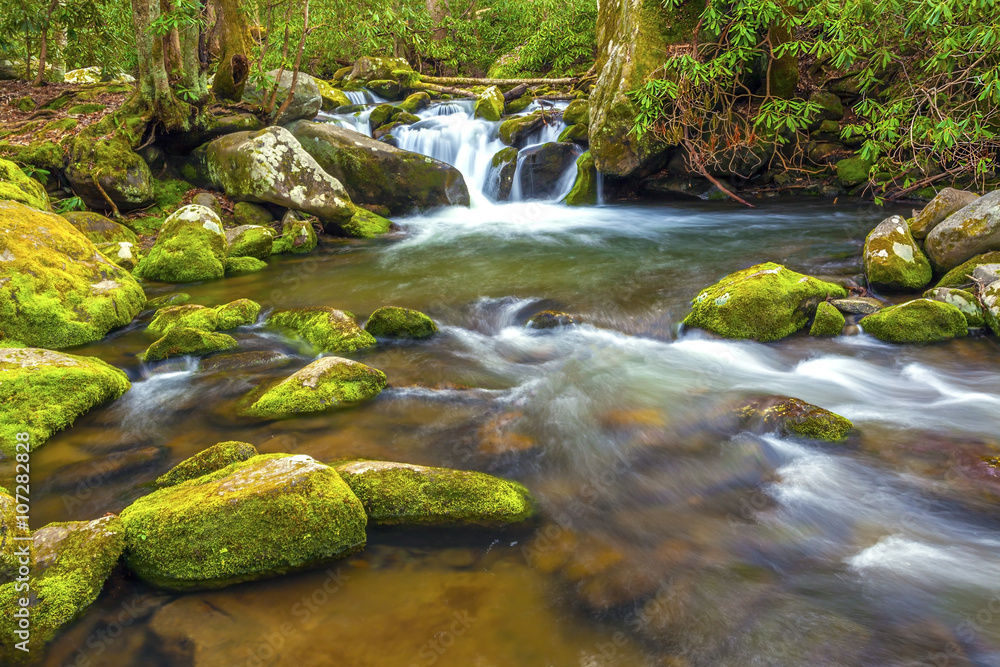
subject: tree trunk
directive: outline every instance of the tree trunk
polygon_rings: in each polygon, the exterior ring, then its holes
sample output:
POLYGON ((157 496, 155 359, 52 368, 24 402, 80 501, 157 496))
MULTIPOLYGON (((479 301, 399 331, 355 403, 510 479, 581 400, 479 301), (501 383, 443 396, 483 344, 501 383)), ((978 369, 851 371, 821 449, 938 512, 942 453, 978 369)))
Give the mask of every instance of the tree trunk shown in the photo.
POLYGON ((447 37, 447 28, 442 25, 447 13, 443 4, 444 0, 426 0, 426 5, 434 26, 432 37, 433 41, 441 41, 447 37))
POLYGON ((167 73, 163 47, 163 39, 153 33, 152 25, 160 14, 159 0, 132 0, 133 18, 139 67, 139 84, 132 102, 140 108, 136 110, 152 112, 151 120, 160 122, 168 132, 184 131, 190 128, 192 108, 175 97, 170 87, 167 73))
POLYGON ((249 35, 244 17, 240 10, 240 0, 213 0, 220 50, 218 67, 211 90, 219 100, 239 101, 242 97, 243 91, 251 68, 248 57, 249 47, 249 35))
POLYGON ((52 15, 58 4, 58 0, 51 0, 48 9, 45 21, 40 38, 40 44, 39 65, 37 75, 32 85, 37 87, 42 85, 44 80, 46 62, 48 54, 48 36, 52 15))

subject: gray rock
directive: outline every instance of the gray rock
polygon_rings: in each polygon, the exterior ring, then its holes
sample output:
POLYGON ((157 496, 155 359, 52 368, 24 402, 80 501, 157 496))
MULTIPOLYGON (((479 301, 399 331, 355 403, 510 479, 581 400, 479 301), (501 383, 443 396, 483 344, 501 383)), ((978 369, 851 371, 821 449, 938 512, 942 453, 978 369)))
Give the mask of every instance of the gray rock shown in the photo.
POLYGON ((925 243, 925 250, 932 263, 939 269, 950 269, 975 256, 993 250, 1000 250, 1000 189, 984 196, 957 211, 933 228, 927 237, 925 243))
POLYGON ((843 313, 867 315, 877 312, 883 308, 884 304, 877 299, 870 297, 849 297, 840 299, 834 299, 830 303, 843 313))
POLYGON ((995 334, 1000 336, 1000 281, 995 281, 986 287, 983 291, 981 298, 984 308, 985 320, 995 334))
POLYGON ((996 281, 1000 280, 1000 264, 983 264, 976 267, 973 272, 973 280, 982 285, 989 285, 996 281))
POLYGON ((207 192, 202 192, 195 195, 192 199, 192 204, 203 206, 212 210, 220 219, 223 213, 221 205, 215 196, 207 192))
POLYGON ((537 198, 545 199, 556 195, 560 177, 576 160, 581 153, 581 149, 576 144, 553 142, 527 148, 519 153, 520 168, 518 176, 522 197, 526 199, 537 198))
POLYGON ((977 194, 948 187, 939 192, 920 212, 915 215, 909 223, 910 229, 914 237, 919 240, 924 240, 936 226, 957 211, 972 203, 979 198, 977 194))
MULTIPOLYGON (((289 123, 300 119, 314 119, 321 109, 323 100, 318 86, 311 76, 299 71, 291 101, 285 110, 277 120, 279 124, 289 123)), ((267 73, 271 81, 278 81, 278 92, 275 105, 275 112, 287 97, 293 81, 294 72, 286 70, 278 78, 279 70, 273 70, 267 73)), ((242 99, 253 104, 261 104, 267 95, 271 95, 271 85, 263 91, 248 85, 242 99)))
POLYGON ((927 259, 914 240, 904 219, 898 215, 894 215, 881 222, 866 238, 863 255, 865 271, 870 283, 891 288, 906 289, 920 289, 932 280, 932 269, 927 259))

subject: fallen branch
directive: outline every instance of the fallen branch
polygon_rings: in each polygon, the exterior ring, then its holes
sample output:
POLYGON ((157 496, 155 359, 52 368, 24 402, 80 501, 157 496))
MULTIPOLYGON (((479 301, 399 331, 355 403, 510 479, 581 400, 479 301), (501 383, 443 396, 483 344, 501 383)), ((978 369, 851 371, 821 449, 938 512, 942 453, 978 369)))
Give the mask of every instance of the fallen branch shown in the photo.
POLYGON ((891 192, 884 197, 888 201, 894 201, 915 190, 922 188, 948 176, 953 175, 949 170, 943 173, 917 181, 906 188, 901 189, 895 192, 891 192))
POLYGON ((426 83, 444 85, 481 85, 488 86, 493 85, 500 86, 504 86, 508 85, 515 86, 523 84, 528 85, 546 84, 553 85, 568 85, 576 82, 578 78, 565 78, 553 79, 545 78, 523 79, 497 79, 481 78, 459 77, 437 77, 421 75, 420 80, 426 83))
POLYGON ((459 96, 475 98, 477 95, 470 91, 458 88, 443 86, 421 82, 414 82, 408 86, 414 90, 422 90, 445 94, 457 95, 459 96))
POLYGON ((519 98, 527 92, 527 84, 520 84, 503 95, 505 102, 509 102, 515 100, 519 98))

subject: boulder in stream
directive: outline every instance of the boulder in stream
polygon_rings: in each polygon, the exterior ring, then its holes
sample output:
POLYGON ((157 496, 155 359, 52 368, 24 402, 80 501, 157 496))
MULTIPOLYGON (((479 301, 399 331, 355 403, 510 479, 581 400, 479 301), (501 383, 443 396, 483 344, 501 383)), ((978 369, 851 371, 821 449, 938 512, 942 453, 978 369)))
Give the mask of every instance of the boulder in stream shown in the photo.
POLYGON ((224 468, 232 464, 248 460, 259 454, 253 444, 237 441, 227 441, 218 443, 179 463, 166 473, 156 479, 155 484, 160 487, 172 486, 188 480, 197 478, 224 468))
POLYGON ((179 209, 169 216, 161 227, 154 245, 136 268, 135 274, 146 280, 179 283, 218 279, 224 276, 228 247, 221 220, 210 208, 197 205, 188 205, 179 209))
MULTIPOLYGON (((313 219, 309 216, 293 210, 288 210, 282 218, 282 233, 272 242, 271 254, 305 254, 316 248, 318 244, 318 237, 313 226, 313 219)), ((352 207, 352 218, 354 208, 352 207)))
POLYGON ((1000 263, 1000 251, 993 251, 978 255, 956 267, 943 276, 936 286, 939 287, 967 287, 973 284, 972 278, 977 267, 984 265, 995 264, 1000 263))
POLYGON ((837 414, 796 398, 777 396, 771 396, 754 401, 740 410, 740 416, 746 426, 763 431, 775 431, 787 436, 797 436, 833 442, 839 442, 847 438, 853 428, 851 421, 837 414))
POLYGON ((509 198, 517 165, 518 149, 511 147, 507 147, 497 152, 492 158, 488 182, 487 194, 491 195, 496 201, 507 201, 509 198))
POLYGON ((598 181, 600 177, 596 170, 592 154, 588 151, 580 155, 576 162, 577 172, 573 187, 564 200, 567 205, 574 206, 592 206, 598 204, 598 181))
POLYGON ((519 169, 517 175, 523 199, 547 199, 558 195, 562 175, 574 164, 582 151, 576 144, 568 143, 551 142, 534 146, 521 150, 519 154, 519 169))
POLYGON ((996 281, 985 287, 982 294, 982 301, 984 308, 984 313, 986 321, 995 335, 1000 336, 1000 281, 996 281))
POLYGON ((490 86, 477 97, 474 107, 474 117, 490 121, 499 121, 503 115, 505 103, 503 94, 497 86, 490 86))
POLYGON ((843 331, 846 321, 844 315, 833 305, 827 301, 823 301, 818 304, 814 320, 809 331, 810 335, 817 336, 839 336, 843 331))
POLYGON ((144 362, 151 362, 181 356, 200 356, 214 352, 232 350, 238 348, 238 344, 236 340, 225 334, 181 326, 170 329, 164 336, 150 345, 141 357, 144 362))
POLYGON ((350 406, 377 396, 386 387, 386 375, 381 371, 352 360, 338 357, 322 357, 287 378, 272 385, 258 389, 245 396, 242 401, 241 414, 268 419, 286 417, 302 413, 318 412, 340 407, 350 406))
POLYGON ((317 306, 274 311, 267 317, 266 324, 268 328, 282 332, 305 341, 320 352, 352 352, 358 349, 374 346, 376 342, 373 336, 359 327, 352 313, 328 307, 317 306))
POLYGON ((930 264, 911 234, 905 220, 900 216, 894 215, 881 222, 867 236, 864 247, 864 260, 865 272, 870 283, 890 288, 914 290, 925 286, 932 280, 932 270, 930 264))
POLYGON ((950 270, 977 255, 991 251, 1000 250, 1000 189, 977 199, 949 216, 932 229, 925 240, 925 250, 932 263, 939 269, 950 270))
POLYGON ((226 262, 226 276, 234 276, 257 272, 267 267, 267 263, 262 260, 251 257, 229 257, 226 262))
POLYGON ((183 304, 185 305, 163 307, 157 310, 153 318, 147 327, 146 332, 152 336, 161 337, 175 327, 183 327, 196 328, 205 331, 215 331, 218 327, 218 314, 215 309, 195 304, 183 304))
POLYGON ((229 247, 228 258, 241 257, 251 257, 262 260, 271 255, 275 238, 275 234, 272 228, 259 225, 241 225, 225 231, 226 236, 229 247))
POLYGON ((579 325, 582 320, 578 317, 565 312, 550 310, 546 310, 533 315, 528 321, 526 326, 533 329, 550 329, 565 326, 579 325))
POLYGON ((864 318, 860 322, 862 329, 867 333, 882 341, 896 343, 923 343, 940 342, 967 335, 968 327, 966 317, 958 307, 950 303, 923 298, 888 307, 864 318))
POLYGON ((261 309, 261 305, 251 299, 241 298, 215 308, 217 316, 217 329, 222 330, 228 330, 252 324, 256 321, 261 309))
POLYGON ((531 114, 520 116, 515 116, 504 121, 499 128, 499 136, 501 141, 508 146, 522 148, 525 144, 528 137, 542 128, 546 122, 556 122, 551 112, 540 110, 531 114))
POLYGON ((380 307, 372 313, 365 326, 365 331, 376 337, 385 338, 423 339, 434 335, 439 329, 430 317, 418 311, 399 307, 380 307))
POLYGON ((913 237, 918 240, 924 240, 935 227, 954 213, 977 200, 979 196, 974 193, 947 187, 942 190, 915 215, 908 222, 913 237))
POLYGON ((975 296, 972 292, 956 288, 938 287, 926 291, 923 295, 924 298, 951 304, 957 307, 965 316, 969 328, 978 328, 983 326, 985 321, 983 310, 975 296))

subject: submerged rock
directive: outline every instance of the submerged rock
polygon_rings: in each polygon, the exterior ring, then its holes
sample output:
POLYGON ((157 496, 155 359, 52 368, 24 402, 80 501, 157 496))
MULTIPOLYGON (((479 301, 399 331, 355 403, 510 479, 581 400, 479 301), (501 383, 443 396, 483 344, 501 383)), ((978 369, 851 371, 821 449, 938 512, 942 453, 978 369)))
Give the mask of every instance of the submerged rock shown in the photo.
POLYGON ((289 210, 282 219, 282 233, 272 243, 271 254, 305 254, 315 249, 318 244, 318 237, 313 227, 313 220, 306 216, 300 215, 297 211, 289 210))
POLYGON ((251 257, 262 260, 270 256, 273 248, 275 234, 272 228, 259 225, 241 225, 225 231, 226 237, 229 245, 228 258, 240 257, 251 257))
POLYGON ((594 165, 592 154, 588 151, 580 155, 576 162, 577 175, 572 189, 563 202, 571 206, 595 206, 598 202, 598 193, 597 188, 599 176, 594 165))
POLYGON ((277 96, 275 102, 275 111, 280 108, 289 95, 294 77, 295 85, 291 100, 281 116, 274 121, 278 124, 284 124, 305 118, 310 119, 315 118, 323 106, 324 101, 319 87, 313 77, 303 72, 285 71, 273 70, 267 73, 268 84, 260 90, 252 85, 247 85, 242 99, 252 104, 260 105, 264 100, 265 95, 270 95, 275 83, 277 83, 277 96))
POLYGON ((706 329, 724 337, 765 341, 778 340, 798 331, 808 322, 819 302, 831 297, 846 297, 846 291, 840 286, 792 271, 779 264, 767 262, 730 274, 716 284, 702 291, 693 301, 693 310, 684 320, 684 325, 706 329))
POLYGON ((957 337, 965 336, 968 332, 968 326, 965 315, 955 305, 924 298, 889 307, 862 319, 859 323, 865 332, 883 341, 895 343, 925 343, 945 341, 957 337))
POLYGON ((914 240, 906 223, 902 217, 895 215, 883 221, 867 236, 864 248, 864 261, 865 271, 870 283, 890 288, 907 289, 919 289, 931 282, 932 272, 930 264, 914 240))
POLYGON ((398 307, 382 307, 373 312, 365 326, 365 331, 376 337, 393 338, 423 339, 431 336, 437 332, 438 328, 431 318, 419 311, 398 307))
POLYGON ((946 187, 942 190, 918 213, 908 222, 912 234, 915 239, 922 240, 926 238, 934 228, 954 213, 977 200, 979 196, 974 193, 946 187))
POLYGON ((520 151, 518 177, 522 195, 525 199, 536 198, 550 198, 558 194, 559 181, 564 172, 574 163, 581 152, 580 148, 574 144, 553 142, 530 147, 520 151))
POLYGON ((184 305, 163 307, 156 312, 146 331, 149 335, 161 337, 175 327, 183 327, 196 328, 205 331, 214 331, 218 328, 218 315, 217 310, 196 304, 186 304, 184 305))
POLYGON ((258 350, 215 356, 204 360, 200 363, 199 370, 208 373, 218 372, 239 371, 253 369, 277 369, 286 367, 293 361, 292 357, 281 352, 258 350))
POLYGON ((230 336, 221 333, 201 330, 188 327, 180 326, 172 328, 162 337, 149 346, 142 356, 142 361, 147 362, 157 361, 178 356, 199 356, 215 352, 236 349, 238 345, 237 341, 230 336))
POLYGON ((565 326, 579 325, 581 322, 580 318, 565 312, 546 310, 533 315, 528 321, 526 325, 530 328, 539 329, 547 329, 565 326))
POLYGON ((172 486, 188 480, 197 478, 224 468, 232 464, 248 460, 259 454, 252 444, 236 441, 227 441, 218 443, 179 463, 166 473, 157 478, 155 482, 158 487, 172 486))
POLYGON ((7 201, 0 204, 0 262, 0 338, 55 349, 80 345, 101 339, 109 330, 126 325, 141 311, 145 303, 144 291, 129 273, 103 256, 85 236, 62 217, 42 212, 19 203, 7 201))
POLYGON ((47 194, 42 184, 26 175, 15 163, 4 159, 0 159, 0 200, 15 201, 39 210, 46 211, 51 210, 47 194))
POLYGON ((334 470, 304 455, 268 454, 233 463, 217 471, 167 487, 137 500, 120 514, 125 527, 125 564, 140 578, 154 586, 176 590, 217 588, 306 568, 353 553, 364 547, 367 520, 361 503, 334 470))
POLYGON ((966 319, 969 328, 978 328, 984 325, 984 319, 983 310, 974 294, 968 291, 955 288, 943 288, 939 287, 928 290, 923 294, 924 298, 951 304, 955 306, 962 312, 966 319))
POLYGON ((478 96, 474 106, 474 116, 477 118, 482 118, 489 121, 499 121, 503 113, 505 104, 503 93, 495 86, 491 86, 478 96))
POLYGON ((795 398, 772 396, 755 401, 740 410, 740 415, 747 427, 770 431, 777 431, 782 434, 835 442, 843 441, 851 432, 853 425, 849 420, 837 414, 795 398))
POLYGON ((835 306, 828 302, 824 301, 819 303, 814 320, 809 332, 812 336, 839 336, 843 331, 846 321, 845 317, 835 306))
POLYGON ((455 470, 381 461, 355 461, 335 466, 337 471, 363 504, 370 521, 380 525, 497 526, 524 521, 535 515, 534 501, 527 489, 518 483, 477 472, 455 470))
POLYGON ((295 336, 307 342, 320 352, 352 352, 358 349, 374 346, 376 342, 373 336, 359 327, 352 313, 327 307, 311 307, 274 311, 266 320, 266 327, 295 336))
POLYGON ((941 280, 937 283, 936 287, 956 287, 971 286, 973 282, 972 278, 978 266, 991 264, 1000 263, 1000 251, 992 251, 972 258, 956 267, 943 276, 941 280))
POLYGON ((949 216, 929 233, 925 241, 925 249, 931 261, 938 269, 951 269, 977 255, 991 251, 1000 250, 1000 189, 977 199, 949 216))
POLYGON ((881 301, 873 297, 850 296, 845 298, 831 300, 830 303, 841 312, 851 314, 856 314, 867 315, 880 311, 885 305, 881 301))
POLYGON ((386 385, 386 376, 382 372, 355 361, 338 357, 324 357, 313 362, 289 377, 265 389, 255 391, 244 398, 244 406, 240 414, 265 418, 286 417, 301 413, 316 412, 347 406, 370 399, 379 394, 386 385))
POLYGON ((188 205, 179 209, 168 217, 161 227, 154 245, 136 269, 136 275, 146 280, 179 283, 218 279, 224 276, 228 247, 220 218, 210 209, 197 205, 188 205))

